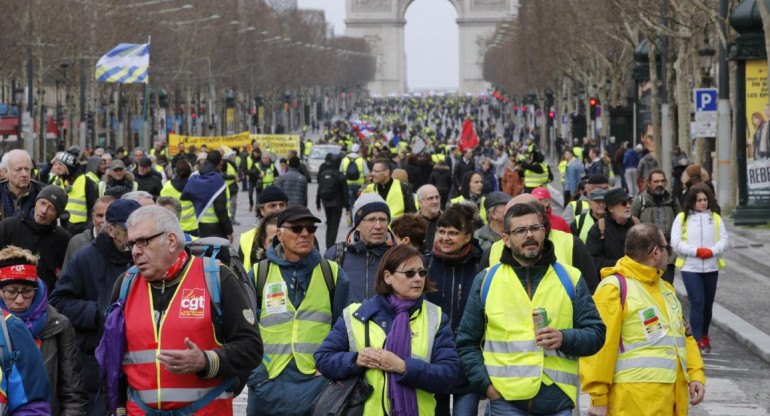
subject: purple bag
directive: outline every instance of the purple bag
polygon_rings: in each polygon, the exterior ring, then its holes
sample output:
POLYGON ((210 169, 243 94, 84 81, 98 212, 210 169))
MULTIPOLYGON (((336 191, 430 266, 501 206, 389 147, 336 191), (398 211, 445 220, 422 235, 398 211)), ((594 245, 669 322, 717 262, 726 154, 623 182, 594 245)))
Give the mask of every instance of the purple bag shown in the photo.
POLYGON ((95 356, 100 365, 100 381, 105 382, 108 403, 114 415, 117 408, 119 378, 122 371, 122 364, 124 353, 126 349, 125 324, 125 317, 124 313, 125 299, 121 298, 116 301, 108 310, 109 311, 105 321, 103 335, 99 344, 95 351, 95 356))

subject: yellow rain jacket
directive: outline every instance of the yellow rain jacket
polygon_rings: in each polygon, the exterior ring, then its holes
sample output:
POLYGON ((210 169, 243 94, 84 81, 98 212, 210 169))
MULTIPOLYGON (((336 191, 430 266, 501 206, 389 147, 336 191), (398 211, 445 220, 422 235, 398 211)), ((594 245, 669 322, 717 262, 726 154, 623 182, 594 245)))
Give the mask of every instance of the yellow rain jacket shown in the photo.
MULTIPOLYGON (((622 322, 626 318, 628 303, 626 298, 626 307, 621 311, 621 292, 615 285, 604 285, 598 289, 594 295, 596 306, 607 328, 605 344, 599 352, 593 356, 580 358, 579 368, 582 390, 590 395, 592 406, 608 406, 607 414, 611 416, 676 415, 687 415, 690 398, 688 383, 681 365, 677 365, 677 374, 675 383, 613 383, 615 365, 619 350, 622 322)), ((640 282, 642 286, 656 301, 658 310, 667 310, 667 303, 658 286, 663 270, 659 270, 640 264, 625 256, 619 260, 615 267, 601 269, 602 280, 617 273, 640 282)), ((686 351, 687 371, 691 381, 699 381, 705 385, 704 365, 696 342, 692 336, 686 336, 686 351)), ((669 284, 664 282, 672 290, 669 284)))

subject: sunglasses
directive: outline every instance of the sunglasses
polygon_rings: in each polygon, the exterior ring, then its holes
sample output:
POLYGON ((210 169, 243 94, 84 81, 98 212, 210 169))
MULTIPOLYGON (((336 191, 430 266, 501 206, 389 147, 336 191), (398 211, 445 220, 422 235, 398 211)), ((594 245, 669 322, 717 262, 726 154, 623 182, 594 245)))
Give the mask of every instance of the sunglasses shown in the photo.
POLYGON ((425 277, 429 274, 427 269, 419 269, 421 270, 417 270, 399 271, 397 270, 393 272, 395 273, 399 273, 404 274, 406 278, 410 279, 415 277, 418 273, 420 277, 425 277))
POLYGON ((290 226, 283 226, 282 228, 291 230, 293 233, 297 234, 301 234, 303 230, 303 229, 307 229, 308 233, 312 234, 316 232, 318 226, 314 225, 292 225, 290 226))

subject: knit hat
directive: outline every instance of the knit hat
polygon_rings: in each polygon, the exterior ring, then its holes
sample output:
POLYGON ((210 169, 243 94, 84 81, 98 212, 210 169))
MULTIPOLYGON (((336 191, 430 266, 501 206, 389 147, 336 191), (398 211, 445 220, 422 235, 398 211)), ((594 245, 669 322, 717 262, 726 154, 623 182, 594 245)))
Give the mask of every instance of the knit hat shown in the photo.
POLYGON ((366 192, 361 194, 355 202, 353 207, 354 217, 354 227, 358 226, 362 219, 372 212, 385 212, 388 218, 388 223, 390 223, 391 215, 389 207, 383 198, 375 192, 366 192))
POLYGON ((57 160, 64 165, 67 169, 67 176, 72 175, 78 166, 77 156, 69 152, 60 152, 57 156, 57 160))
POLYGON ((269 185, 271 186, 266 187, 262 192, 258 194, 258 202, 260 205, 263 204, 280 201, 288 202, 288 197, 286 193, 279 187, 274 185, 269 185))
POLYGON ((59 187, 55 185, 48 185, 39 192, 35 200, 36 201, 42 198, 50 202, 56 207, 58 215, 56 216, 61 217, 65 210, 65 208, 68 202, 68 195, 59 187))
POLYGON ((3 287, 8 284, 26 284, 37 288, 39 278, 37 272, 37 266, 26 258, 20 256, 6 259, 0 262, 0 287, 3 287))

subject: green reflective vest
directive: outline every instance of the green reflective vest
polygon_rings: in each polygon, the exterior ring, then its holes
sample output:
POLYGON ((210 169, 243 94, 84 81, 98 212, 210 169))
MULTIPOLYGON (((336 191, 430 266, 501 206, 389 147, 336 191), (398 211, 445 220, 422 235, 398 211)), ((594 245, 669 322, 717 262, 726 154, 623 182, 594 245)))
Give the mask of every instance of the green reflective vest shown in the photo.
MULTIPOLYGON (((332 320, 332 307, 330 303, 330 295, 319 263, 314 269, 305 297, 297 309, 288 297, 287 285, 282 276, 279 265, 270 264, 261 298, 262 302, 259 306, 259 329, 264 344, 264 356, 263 361, 270 379, 278 377, 286 366, 294 359, 298 369, 303 374, 310 375, 317 371, 313 355, 331 330, 332 320)), ((329 261, 335 284, 338 276, 338 264, 329 261)), ((259 263, 253 267, 254 285, 258 287, 259 263)))
POLYGON ((547 187, 548 183, 548 173, 547 166, 543 163, 539 163, 543 170, 543 173, 537 173, 531 170, 524 170, 524 186, 527 188, 543 187, 547 187))
MULTIPOLYGON (((201 216, 199 222, 202 223, 218 223, 219 221, 214 208, 213 203, 211 203, 201 216)), ((227 210, 229 214, 230 208, 230 194, 229 187, 225 186, 225 190, 227 205, 227 210)))
MULTIPOLYGON (((480 200, 478 208, 479 212, 479 215, 485 224, 487 223, 486 208, 485 210, 484 204, 486 197, 482 196, 481 200, 480 200)), ((456 203, 460 203, 464 201, 465 201, 465 197, 461 194, 460 196, 450 199, 450 203, 454 204, 456 203)))
POLYGON ((164 185, 160 193, 160 196, 172 197, 178 200, 182 207, 180 221, 183 231, 189 233, 189 232, 198 230, 198 226, 193 204, 190 200, 181 200, 181 191, 179 191, 173 186, 171 181, 169 179, 164 185))
MULTIPOLYGON (((682 314, 682 307, 675 292, 660 279, 657 285, 666 302, 666 310, 660 311, 658 302, 635 278, 625 278, 627 289, 624 318, 621 329, 621 346, 615 365, 613 383, 675 383, 677 378, 677 359, 681 367, 684 375, 689 383, 689 375, 687 370, 685 333, 686 327, 682 314)), ((620 288, 618 276, 606 276, 599 285, 597 291, 607 284, 620 288)))
MULTIPOLYGON (((347 183, 350 185, 360 185, 364 184, 365 180, 364 169, 364 161, 362 157, 357 157, 354 159, 357 168, 359 172, 359 177, 357 180, 353 180, 347 179, 347 183)), ((342 171, 345 175, 349 165, 352 159, 348 156, 342 160, 342 171)))
POLYGON ((80 175, 75 180, 68 193, 68 202, 65 208, 70 214, 69 222, 73 224, 78 224, 85 223, 88 219, 88 209, 86 197, 86 187, 88 179, 85 175, 80 175))
POLYGON ((254 239, 258 231, 258 227, 255 227, 250 230, 242 234, 241 234, 239 242, 242 253, 244 258, 242 259, 243 265, 245 270, 251 270, 252 266, 251 260, 251 256, 253 248, 254 239))
MULTIPOLYGON (((423 299, 422 307, 413 313, 410 320, 411 338, 411 358, 420 360, 430 363, 436 333, 439 329, 441 320, 441 308, 423 299)), ((365 373, 365 379, 375 389, 364 404, 364 414, 368 416, 388 415, 391 409, 387 389, 387 380, 386 373, 380 370, 366 368, 365 373)), ((342 311, 348 335, 349 351, 357 352, 365 347, 365 324, 355 317, 361 303, 353 303, 342 311)), ((435 412, 435 399, 433 394, 420 389, 415 389, 416 393, 419 416, 433 416, 435 412)), ((385 346, 386 334, 376 322, 370 322, 369 326, 370 346, 376 347, 385 346)))
MULTIPOLYGON (((393 178, 392 183, 387 195, 386 202, 390 209, 391 221, 403 215, 405 210, 404 196, 402 192, 401 182, 397 179, 393 178)), ((376 192, 374 183, 370 183, 361 193, 370 192, 376 192)))
MULTIPOLYGON (((572 234, 557 230, 552 229, 549 233, 548 238, 554 244, 554 251, 558 261, 562 264, 572 265, 572 257, 574 241, 572 234)), ((500 262, 500 261, 505 245, 502 239, 492 244, 490 249, 489 264, 490 267, 500 262)))
MULTIPOLYGON (((572 300, 551 265, 530 299, 511 265, 501 264, 488 288, 484 311, 487 322, 482 349, 485 366, 495 389, 507 400, 526 400, 535 397, 543 384, 549 386, 555 383, 575 404, 579 382, 577 358, 562 353, 558 350, 548 350, 537 346, 532 311, 536 308, 546 308, 550 322, 548 326, 561 330, 573 328, 573 313, 572 300)), ((562 264, 575 288, 580 276, 579 270, 562 264)), ((490 277, 488 268, 485 280, 490 277)))
POLYGON ((578 232, 578 236, 584 243, 586 242, 588 233, 595 222, 589 210, 589 211, 581 214, 576 220, 576 227, 578 232))

